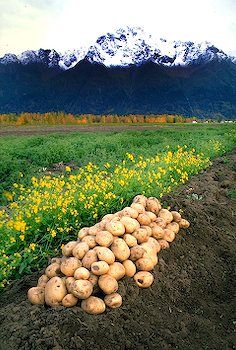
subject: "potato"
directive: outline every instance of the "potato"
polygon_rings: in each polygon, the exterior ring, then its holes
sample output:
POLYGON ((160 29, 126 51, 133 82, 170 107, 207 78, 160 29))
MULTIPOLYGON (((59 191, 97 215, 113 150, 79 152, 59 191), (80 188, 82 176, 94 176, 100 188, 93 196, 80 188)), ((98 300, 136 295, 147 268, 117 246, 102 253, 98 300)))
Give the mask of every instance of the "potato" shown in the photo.
POLYGON ((86 299, 92 294, 93 290, 93 285, 90 281, 81 279, 82 280, 76 280, 72 285, 71 293, 76 297, 80 299, 86 299))
POLYGON ((73 284, 76 279, 73 277, 67 277, 65 281, 65 283, 68 293, 71 293, 72 287, 73 284))
POLYGON ((146 211, 145 214, 148 215, 152 223, 153 222, 157 219, 157 218, 156 214, 150 211, 146 211))
POLYGON ((84 267, 79 267, 79 268, 75 270, 74 277, 76 279, 85 279, 85 280, 89 279, 90 275, 90 274, 89 270, 84 267))
POLYGON ((126 243, 128 246, 128 247, 132 247, 136 245, 137 245, 137 240, 133 235, 129 234, 125 234, 123 238, 126 243))
MULTIPOLYGON (((156 256, 156 244, 155 246, 152 242, 148 241, 139 245, 145 250, 145 251, 148 255, 152 255, 155 254, 156 256)), ((143 256, 144 258, 144 255, 143 256)))
POLYGON ((162 228, 155 223, 154 222, 150 224, 150 226, 152 230, 152 237, 156 238, 154 239, 159 239, 163 238, 164 234, 164 232, 163 228, 162 228))
POLYGON ((116 293, 111 293, 113 294, 107 295, 105 296, 104 301, 107 306, 111 308, 117 308, 121 306, 122 304, 122 298, 120 294, 116 293))
POLYGON ((150 226, 149 226, 143 225, 145 226, 142 226, 139 228, 144 229, 146 230, 149 237, 153 236, 152 235, 152 230, 150 226))
POLYGON ((107 274, 111 275, 113 277, 117 280, 118 280, 125 276, 125 268, 122 264, 118 262, 115 262, 109 266, 109 270, 107 274))
POLYGON ((106 225, 105 221, 102 221, 94 225, 95 227, 99 229, 99 232, 105 229, 105 225, 106 225))
POLYGON ((68 258, 64 258, 61 264, 61 266, 60 268, 62 273, 67 276, 74 276, 75 270, 79 268, 82 264, 80 260, 78 258, 74 257, 70 257, 68 258))
POLYGON ((77 241, 72 241, 68 243, 63 246, 62 250, 62 254, 67 257, 68 257, 72 256, 72 252, 74 248, 78 243, 77 241))
POLYGON ((166 220, 165 220, 162 218, 161 217, 157 217, 156 221, 155 222, 157 225, 164 229, 165 228, 167 224, 166 220))
POLYGON ((146 226, 150 224, 151 222, 151 220, 149 216, 145 213, 141 214, 140 213, 138 217, 137 218, 137 219, 141 226, 142 225, 146 225, 146 226))
POLYGON ((60 277, 53 277, 48 281, 46 286, 45 289, 45 300, 46 304, 53 307, 58 306, 59 306, 64 297, 66 296, 67 292, 65 284, 63 281, 60 277))
POLYGON ((85 255, 82 260, 82 265, 89 270, 91 269, 92 262, 93 263, 98 261, 96 250, 92 249, 88 251, 85 255))
POLYGON ((82 240, 80 239, 82 239, 89 234, 88 231, 89 231, 89 227, 85 227, 81 229, 80 230, 78 234, 78 239, 82 240))
POLYGON ((138 243, 142 243, 147 241, 149 237, 147 230, 142 228, 141 228, 137 229, 137 230, 133 232, 133 236, 137 239, 138 243))
POLYGON ((28 298, 31 303, 35 305, 43 305, 45 302, 45 292, 44 288, 40 287, 33 287, 28 290, 28 298))
POLYGON ((173 217, 173 221, 178 223, 179 222, 181 221, 181 214, 176 211, 171 211, 171 213, 173 217))
POLYGON ((78 298, 77 298, 72 294, 67 294, 62 300, 62 305, 65 307, 71 307, 75 306, 78 302, 78 298))
POLYGON ((96 247, 95 251, 96 251, 99 260, 100 260, 104 261, 110 265, 111 264, 115 262, 115 257, 113 253, 109 248, 105 247, 96 247))
POLYGON ((152 212, 156 214, 158 214, 161 209, 161 205, 159 201, 154 197, 150 197, 147 199, 146 206, 146 210, 152 212))
POLYGON ((87 299, 82 301, 81 304, 81 308, 87 313, 95 315, 100 314, 104 312, 106 308, 106 306, 103 300, 97 297, 91 296, 87 299))
POLYGON ((180 228, 179 229, 179 224, 176 222, 172 222, 166 226, 166 229, 168 229, 172 231, 176 234, 178 233, 180 228))
POLYGON ((155 248, 156 253, 158 253, 161 249, 161 245, 160 247, 159 241, 152 237, 150 237, 146 243, 147 243, 153 247, 155 248))
POLYGON ((46 274, 43 274, 43 275, 39 277, 38 281, 37 286, 38 287, 44 288, 45 287, 47 282, 48 282, 49 278, 46 274))
POLYGON ((145 252, 142 259, 144 258, 151 259, 151 260, 153 264, 153 269, 155 265, 156 266, 158 262, 158 258, 156 253, 154 252, 151 254, 145 252))
POLYGON ((142 195, 136 195, 133 200, 133 203, 137 203, 143 205, 144 207, 146 206, 147 198, 146 196, 142 195))
POLYGON ((114 214, 106 214, 102 219, 102 221, 107 220, 105 221, 110 221, 114 218, 114 214))
POLYGON ((88 234, 93 236, 97 236, 95 235, 101 230, 99 228, 94 225, 95 226, 90 227, 88 231, 88 234))
POLYGON ((113 240, 113 236, 110 232, 106 231, 99 231, 95 237, 95 241, 96 241, 98 245, 106 247, 108 247, 112 244, 113 240))
POLYGON ((129 207, 125 207, 122 211, 123 216, 128 216, 134 219, 136 219, 137 218, 139 214, 137 210, 133 208, 129 207))
POLYGON ((182 228, 186 229, 187 228, 191 225, 190 224, 186 219, 181 219, 179 223, 179 227, 182 228))
POLYGON ((101 290, 106 294, 111 294, 117 291, 118 289, 118 283, 116 279, 110 275, 109 274, 105 274, 105 275, 100 276, 98 280, 98 284, 101 290))
POLYGON ((92 263, 91 268, 92 273, 99 276, 100 275, 106 274, 109 270, 109 265, 104 261, 100 261, 92 263))
POLYGON ((161 249, 168 249, 169 248, 169 244, 166 240, 162 239, 160 240, 158 240, 158 242, 161 247, 161 249))
POLYGON ((122 222, 118 221, 113 219, 114 220, 112 220, 106 224, 106 230, 110 232, 113 236, 122 236, 125 232, 125 227, 122 222))
POLYGON ((46 268, 45 273, 48 278, 51 278, 59 275, 61 271, 60 268, 60 264, 59 264, 55 262, 51 264, 46 268))
POLYGON ((136 209, 134 210, 138 211, 139 214, 141 214, 145 213, 145 208, 142 204, 136 203, 132 203, 131 206, 131 208, 136 209))
POLYGON ((135 275, 136 271, 136 267, 134 263, 130 260, 124 260, 126 261, 122 261, 124 262, 122 263, 125 269, 125 276, 129 277, 133 277, 135 275))
POLYGON ((143 248, 139 245, 135 246, 130 249, 130 260, 134 261, 139 259, 142 258, 142 257, 145 252, 144 248, 143 248))
POLYGON ((62 258, 54 257, 53 258, 52 257, 50 261, 51 265, 52 263, 56 263, 61 264, 62 258))
POLYGON ((143 257, 139 259, 135 261, 135 263, 138 269, 144 271, 149 271, 153 269, 154 265, 152 259, 147 257, 143 257))
POLYGON ((89 250, 90 249, 88 244, 84 242, 79 242, 74 248, 72 252, 74 257, 79 258, 77 259, 82 259, 89 250))
POLYGON ((134 275, 134 280, 137 285, 141 288, 146 288, 150 287, 154 280, 153 276, 150 272, 144 271, 140 271, 134 275))
POLYGON ((88 244, 89 248, 90 249, 94 248, 97 244, 96 239, 95 241, 95 236, 89 235, 86 236, 80 241, 84 242, 88 244))
POLYGON ((175 238, 175 233, 172 231, 168 229, 164 229, 164 234, 163 239, 167 241, 168 242, 172 242, 175 238))
POLYGON ((89 281, 94 285, 92 286, 96 286, 98 281, 98 276, 93 274, 94 273, 90 273, 90 278, 89 276, 88 281, 89 281))
POLYGON ((173 220, 173 216, 169 210, 165 209, 161 209, 158 214, 158 217, 163 218, 166 222, 168 224, 173 220))
POLYGON ((130 255, 130 251, 128 246, 123 239, 119 238, 118 238, 112 243, 111 248, 111 249, 113 253, 118 260, 123 261, 128 259, 130 255))
POLYGON ((132 233, 140 227, 140 226, 139 222, 135 219, 132 218, 128 216, 123 216, 120 221, 122 221, 120 222, 124 225, 125 229, 125 232, 128 233, 132 233))

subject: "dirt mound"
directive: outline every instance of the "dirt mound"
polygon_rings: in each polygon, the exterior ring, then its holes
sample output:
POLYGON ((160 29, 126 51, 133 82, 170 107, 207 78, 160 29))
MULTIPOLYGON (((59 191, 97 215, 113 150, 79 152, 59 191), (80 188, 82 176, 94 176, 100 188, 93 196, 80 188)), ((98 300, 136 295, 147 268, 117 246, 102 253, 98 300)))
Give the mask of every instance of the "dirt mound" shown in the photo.
POLYGON ((38 276, 28 276, 12 285, 1 297, 0 304, 0 349, 14 350, 18 349, 31 350, 40 350, 51 349, 55 350, 94 349, 130 350, 137 349, 192 349, 235 349, 234 327, 235 323, 233 313, 235 302, 234 296, 235 284, 234 268, 236 252, 235 241, 235 208, 236 200, 229 197, 230 189, 235 188, 236 173, 233 168, 236 158, 236 151, 216 160, 211 168, 195 177, 186 185, 176 193, 163 199, 172 204, 174 209, 184 209, 184 216, 193 223, 188 230, 180 232, 169 250, 161 252, 159 263, 155 270, 155 281, 152 287, 146 290, 141 290, 129 279, 121 282, 120 292, 124 297, 124 302, 121 308, 107 311, 103 315, 93 316, 85 313, 78 307, 67 309, 61 307, 54 309, 42 306, 31 306, 26 299, 27 288, 35 285, 38 276))

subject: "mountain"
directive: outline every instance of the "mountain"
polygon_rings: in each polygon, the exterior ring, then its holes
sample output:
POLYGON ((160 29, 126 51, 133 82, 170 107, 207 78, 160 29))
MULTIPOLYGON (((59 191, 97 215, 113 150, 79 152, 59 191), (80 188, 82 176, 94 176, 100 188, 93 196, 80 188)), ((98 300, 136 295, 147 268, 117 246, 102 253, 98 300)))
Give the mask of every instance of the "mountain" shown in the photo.
POLYGON ((0 61, 0 112, 4 113, 25 111, 32 112, 36 111, 41 112, 62 110, 66 112, 103 114, 114 113, 120 114, 133 113, 171 113, 202 117, 214 117, 223 116, 234 119, 236 115, 236 70, 235 59, 228 56, 222 51, 207 42, 199 44, 189 42, 158 40, 147 34, 140 28, 127 28, 117 30, 114 34, 108 33, 97 39, 96 43, 87 49, 83 48, 62 53, 51 50, 24 51, 21 55, 6 54, 0 61))

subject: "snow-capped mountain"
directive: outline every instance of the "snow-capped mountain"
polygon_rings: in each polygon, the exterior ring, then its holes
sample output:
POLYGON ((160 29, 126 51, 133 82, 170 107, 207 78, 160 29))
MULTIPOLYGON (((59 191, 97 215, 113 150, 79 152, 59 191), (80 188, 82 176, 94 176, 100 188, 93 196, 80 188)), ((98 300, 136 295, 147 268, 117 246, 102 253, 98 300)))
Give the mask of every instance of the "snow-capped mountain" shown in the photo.
POLYGON ((159 65, 170 66, 187 66, 192 64, 208 62, 214 60, 220 61, 228 59, 235 63, 235 57, 232 58, 208 42, 198 43, 178 41, 170 41, 163 39, 157 39, 145 32, 142 28, 136 27, 127 27, 116 30, 114 33, 108 33, 98 38, 95 44, 88 48, 82 47, 78 49, 70 50, 63 53, 59 53, 54 50, 47 50, 41 49, 34 51, 26 51, 17 56, 13 54, 7 54, 0 58, 0 63, 4 64, 13 63, 20 63, 24 65, 35 63, 42 63, 50 67, 59 68, 65 70, 69 69, 73 67, 84 58, 91 62, 95 62, 103 64, 108 67, 115 66, 119 66, 123 67, 131 65, 139 65, 148 61, 154 62, 159 65))

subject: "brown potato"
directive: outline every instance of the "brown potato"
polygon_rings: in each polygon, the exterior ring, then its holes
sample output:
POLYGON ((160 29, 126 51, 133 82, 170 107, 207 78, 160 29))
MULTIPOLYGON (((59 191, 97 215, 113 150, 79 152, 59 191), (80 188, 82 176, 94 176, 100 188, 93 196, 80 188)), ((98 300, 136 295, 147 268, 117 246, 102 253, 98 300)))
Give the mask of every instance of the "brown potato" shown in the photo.
POLYGON ((93 263, 98 261, 96 250, 92 249, 88 251, 85 255, 82 260, 82 265, 89 270, 91 269, 92 262, 93 263))
POLYGON ((141 228, 137 229, 137 230, 133 232, 133 236, 137 239, 138 243, 142 243, 147 241, 149 237, 147 230, 142 228, 141 228))
POLYGON ((163 218, 157 217, 157 218, 155 222, 157 225, 164 229, 165 228, 166 228, 167 223, 163 218))
POLYGON ((53 258, 52 257, 50 261, 51 265, 52 263, 56 263, 61 264, 62 258, 54 257, 53 258))
POLYGON ((138 217, 137 218, 137 219, 141 226, 142 225, 146 225, 146 226, 150 224, 151 222, 151 218, 145 213, 141 214, 140 213, 138 217))
POLYGON ((95 315, 100 314, 104 312, 106 308, 106 306, 103 300, 97 297, 91 296, 87 299, 82 301, 81 304, 81 308, 87 313, 95 315))
POLYGON ((133 203, 137 203, 143 205, 144 207, 146 206, 147 198, 146 196, 142 195, 136 195, 133 200, 133 203))
POLYGON ((106 295, 104 299, 105 304, 109 307, 112 308, 117 308, 121 306, 122 304, 122 298, 120 294, 116 293, 111 293, 113 294, 106 295))
POLYGON ((116 279, 110 275, 109 274, 105 274, 105 275, 100 276, 98 280, 98 284, 101 290, 106 294, 111 294, 117 291, 118 289, 118 283, 116 279))
POLYGON ((132 218, 128 216, 123 216, 120 221, 122 221, 120 222, 124 225, 125 229, 125 232, 128 233, 132 233, 140 227, 140 226, 139 222, 135 219, 132 218))
POLYGON ((175 233, 172 231, 168 229, 164 229, 164 234, 163 239, 167 241, 168 242, 173 242, 173 241, 175 238, 175 233))
POLYGON ((88 244, 84 242, 79 242, 74 248, 72 252, 74 257, 79 258, 77 259, 82 259, 89 250, 90 249, 88 244))
POLYGON ((161 205, 159 201, 154 197, 150 197, 147 199, 146 206, 146 210, 152 212, 156 214, 158 214, 161 209, 161 205))
POLYGON ((152 235, 155 239, 159 239, 163 238, 164 234, 164 232, 163 228, 159 226, 155 223, 154 222, 150 224, 150 226, 152 230, 152 235))
POLYGON ((90 278, 89 276, 88 281, 89 281, 94 285, 92 286, 96 286, 98 281, 98 276, 93 274, 94 273, 90 273, 90 278))
POLYGON ((99 276, 102 275, 106 274, 109 270, 109 265, 104 261, 100 261, 92 263, 91 268, 92 273, 99 276))
POLYGON ((151 258, 146 257, 144 258, 144 257, 137 260, 135 261, 137 262, 135 262, 138 269, 144 271, 148 271, 152 270, 154 266, 153 262, 151 258))
POLYGON ((95 226, 90 227, 88 231, 88 234, 93 236, 97 236, 95 235, 101 230, 99 228, 94 225, 95 226))
POLYGON ((94 225, 95 227, 99 229, 99 232, 104 230, 105 228, 106 223, 103 221, 100 222, 94 225))
POLYGON ((85 279, 85 280, 89 279, 90 275, 90 274, 89 270, 84 267, 79 267, 79 268, 75 270, 74 277, 74 278, 78 280, 79 279, 85 279))
POLYGON ((139 215, 138 211, 133 208, 129 207, 125 207, 122 211, 122 215, 124 216, 128 216, 134 219, 136 219, 138 216, 139 215))
POLYGON ((122 264, 118 262, 115 262, 109 266, 109 271, 106 273, 108 274, 115 278, 117 280, 118 280, 125 276, 125 268, 122 264))
POLYGON ((187 228, 190 226, 189 220, 188 222, 186 219, 181 219, 179 223, 179 227, 182 228, 186 229, 187 228))
POLYGON ((125 232, 125 228, 122 222, 118 221, 113 219, 114 220, 112 220, 106 224, 106 230, 112 234, 114 236, 122 236, 125 232))
POLYGON ((81 240, 82 239, 89 234, 88 231, 89 231, 89 227, 85 227, 81 229, 80 230, 78 234, 78 239, 81 240))
POLYGON ((86 299, 92 294, 93 290, 93 285, 90 281, 81 279, 82 280, 77 280, 73 283, 71 293, 76 297, 80 299, 86 299))
POLYGON ((130 249, 130 260, 134 261, 139 259, 142 258, 142 257, 145 252, 144 248, 143 248, 139 245, 135 246, 130 249))
POLYGON ((145 208, 142 204, 136 203, 132 203, 131 206, 131 208, 136 209, 134 210, 138 211, 139 214, 145 213, 145 208))
POLYGON ((70 242, 69 242, 62 247, 62 254, 67 257, 68 257, 72 256, 72 252, 74 248, 78 243, 77 241, 72 241, 70 242))
POLYGON ((114 218, 114 214, 107 214, 102 218, 102 222, 103 220, 110 221, 114 218))
POLYGON ((67 276, 74 276, 75 270, 82 266, 82 264, 80 260, 78 258, 74 257, 70 257, 68 258, 64 258, 61 264, 61 266, 60 268, 62 273, 67 276))
POLYGON ((68 293, 71 293, 73 282, 74 284, 75 278, 73 277, 67 277, 65 281, 65 283, 68 293))
POLYGON ((156 253, 154 252, 151 254, 145 252, 143 256, 143 258, 146 258, 151 259, 151 260, 153 264, 153 269, 155 265, 156 266, 158 262, 158 258, 156 253))
POLYGON ((129 234, 125 234, 123 238, 126 243, 128 246, 128 247, 132 247, 136 245, 137 245, 137 240, 133 235, 129 234))
POLYGON ((171 211, 171 213, 173 217, 173 221, 178 223, 179 222, 181 221, 181 214, 176 211, 171 211))
POLYGON ((40 276, 38 280, 37 287, 45 288, 43 287, 45 287, 47 282, 48 282, 49 278, 45 273, 44 275, 40 276))
POLYGON ((161 209, 158 214, 158 217, 163 218, 166 222, 168 224, 173 220, 173 216, 169 210, 165 209, 161 209))
POLYGON ((59 306, 61 302, 67 293, 66 287, 64 282, 63 281, 60 277, 53 277, 48 281, 46 286, 45 289, 45 301, 47 305, 52 306, 52 307, 59 306))
POLYGON ((60 264, 59 264, 55 262, 51 264, 46 268, 45 273, 48 278, 51 278, 59 275, 61 271, 60 268, 60 264))
POLYGON ((169 248, 169 244, 166 240, 162 239, 160 240, 158 240, 158 242, 161 247, 161 249, 168 249, 169 248))
POLYGON ((65 307, 71 307, 75 306, 78 302, 78 298, 77 298, 72 294, 67 294, 62 300, 62 305, 65 307))
POLYGON ((123 239, 119 238, 116 238, 112 244, 111 247, 111 249, 113 253, 118 260, 123 261, 128 259, 130 254, 130 251, 128 246, 123 239))
POLYGON ((148 226, 144 225, 144 226, 139 227, 146 230, 149 237, 153 236, 152 235, 152 230, 150 226, 148 226))
POLYGON ((161 245, 160 247, 159 241, 152 237, 150 237, 147 242, 149 244, 153 247, 155 247, 156 253, 158 253, 161 249, 161 245))
POLYGON ((150 287, 154 280, 153 276, 150 272, 144 271, 139 271, 139 272, 135 274, 134 279, 135 283, 141 288, 146 288, 150 287))
POLYGON ((124 262, 122 263, 125 269, 125 275, 128 277, 133 277, 135 275, 136 271, 136 267, 134 263, 130 260, 124 260, 126 261, 122 261, 124 262))
POLYGON ((110 265, 111 264, 115 262, 115 257, 113 253, 109 248, 105 247, 96 247, 95 251, 96 251, 99 260, 100 260, 104 261, 110 265))
POLYGON ((146 211, 145 214, 148 215, 152 223, 153 222, 157 219, 157 218, 156 214, 150 211, 146 211))
POLYGON ((84 242, 88 244, 89 248, 90 249, 94 248, 97 244, 96 239, 95 241, 95 236, 89 235, 86 236, 80 241, 84 242))
POLYGON ((95 239, 98 245, 106 247, 108 247, 112 244, 114 236, 109 232, 107 231, 99 231, 95 237, 95 239))
POLYGON ((33 287, 28 290, 28 298, 31 303, 31 304, 38 305, 43 305, 45 301, 45 293, 44 288, 38 287, 33 287))
POLYGON ((180 228, 179 229, 179 224, 176 222, 172 222, 166 226, 166 229, 168 229, 172 231, 176 234, 178 233, 180 228))

